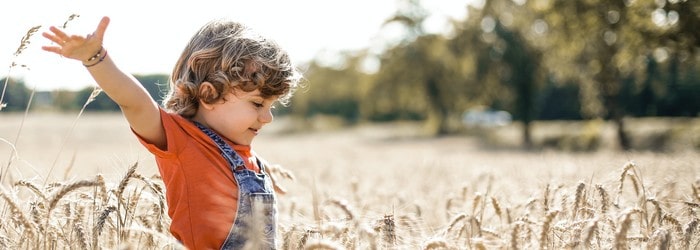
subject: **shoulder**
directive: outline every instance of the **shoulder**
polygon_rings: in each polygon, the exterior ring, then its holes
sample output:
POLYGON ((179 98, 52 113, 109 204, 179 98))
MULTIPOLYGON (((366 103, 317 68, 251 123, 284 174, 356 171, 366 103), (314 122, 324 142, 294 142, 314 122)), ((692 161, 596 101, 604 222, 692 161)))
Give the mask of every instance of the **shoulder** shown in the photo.
POLYGON ((164 126, 166 125, 165 122, 169 122, 169 124, 168 125, 189 123, 189 120, 176 113, 173 113, 161 108, 160 111, 161 118, 164 122, 164 126))
POLYGON ((194 123, 190 120, 180 115, 181 114, 174 113, 161 109, 161 119, 163 123, 163 126, 167 133, 172 131, 166 131, 171 129, 176 128, 178 129, 175 131, 183 132, 187 134, 191 134, 194 133, 201 132, 194 123))
POLYGON ((188 145, 197 144, 206 144, 208 141, 203 132, 190 120, 176 113, 169 112, 161 108, 160 114, 163 128, 166 138, 166 142, 167 146, 165 151, 169 151, 173 153, 178 153, 185 149, 188 145))

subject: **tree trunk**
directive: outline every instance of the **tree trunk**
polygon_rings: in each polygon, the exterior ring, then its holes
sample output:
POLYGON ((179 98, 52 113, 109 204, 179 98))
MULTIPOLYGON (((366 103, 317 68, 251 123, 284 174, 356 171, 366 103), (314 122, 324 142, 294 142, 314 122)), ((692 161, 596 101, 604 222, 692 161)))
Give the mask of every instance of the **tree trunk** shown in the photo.
POLYGON ((433 113, 429 116, 429 120, 434 120, 429 122, 432 126, 430 128, 435 135, 444 135, 449 133, 448 121, 448 109, 443 103, 441 99, 440 90, 438 85, 438 81, 433 77, 429 77, 425 82, 425 89, 428 96, 429 108, 433 113))
POLYGON ((531 127, 531 122, 529 121, 523 121, 522 134, 523 143, 523 147, 526 149, 532 149, 533 143, 532 144, 531 127))
POLYGON ((621 115, 613 118, 613 122, 614 121, 617 128, 617 133, 618 145, 621 149, 626 150, 627 150, 631 149, 631 145, 630 140, 627 133, 626 132, 626 128, 624 120, 621 115))
POLYGON ((630 139, 627 133, 623 117, 624 117, 624 113, 617 100, 618 95, 611 95, 611 93, 607 93, 605 99, 605 104, 606 108, 609 112, 610 118, 616 126, 617 143, 620 149, 625 150, 631 149, 630 139))

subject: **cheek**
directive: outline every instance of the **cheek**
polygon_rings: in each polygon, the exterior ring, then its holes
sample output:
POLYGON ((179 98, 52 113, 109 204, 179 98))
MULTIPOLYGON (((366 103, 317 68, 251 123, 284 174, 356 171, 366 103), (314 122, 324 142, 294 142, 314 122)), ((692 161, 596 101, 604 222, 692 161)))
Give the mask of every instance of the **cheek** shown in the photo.
POLYGON ((247 110, 242 110, 239 114, 235 119, 239 122, 246 123, 251 122, 257 120, 258 114, 258 113, 256 110, 252 109, 245 109, 247 110))

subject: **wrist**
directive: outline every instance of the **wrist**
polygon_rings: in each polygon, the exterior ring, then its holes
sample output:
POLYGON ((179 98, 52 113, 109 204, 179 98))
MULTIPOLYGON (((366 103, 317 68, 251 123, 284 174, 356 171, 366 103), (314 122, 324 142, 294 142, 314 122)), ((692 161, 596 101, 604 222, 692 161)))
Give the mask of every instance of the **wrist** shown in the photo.
POLYGON ((87 59, 82 61, 83 66, 87 67, 91 67, 96 65, 103 61, 106 57, 107 55, 107 51, 102 47, 100 47, 100 49, 94 55, 87 59))

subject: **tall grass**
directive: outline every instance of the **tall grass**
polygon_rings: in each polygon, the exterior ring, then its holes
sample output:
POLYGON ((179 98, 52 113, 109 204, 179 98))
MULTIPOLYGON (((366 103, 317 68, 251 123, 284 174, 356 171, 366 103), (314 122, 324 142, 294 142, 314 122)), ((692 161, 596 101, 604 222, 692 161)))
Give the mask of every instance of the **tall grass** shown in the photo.
POLYGON ((158 177, 143 177, 134 172, 138 164, 134 164, 120 181, 114 185, 106 183, 101 175, 97 175, 94 179, 75 181, 67 183, 55 182, 43 186, 26 180, 19 181, 7 189, 3 187, 0 194, 5 202, 2 221, 9 222, 0 228, 0 247, 7 249, 84 249, 111 249, 131 247, 142 249, 179 249, 183 247, 168 233, 170 221, 166 213, 162 183, 158 177))
MULTIPOLYGON (((30 39, 42 26, 34 26, 28 30, 21 40, 20 44, 13 55, 13 59, 8 69, 7 75, 3 84, 2 91, 0 94, 0 112, 5 106, 6 108, 6 103, 3 102, 8 85, 12 74, 12 70, 18 66, 27 68, 25 64, 19 65, 15 61, 30 44, 30 39)), ((14 140, 12 144, 12 151, 10 154, 10 159, 4 169, 0 169, 0 183, 2 183, 8 172, 10 165, 11 165, 15 155, 15 146, 18 140, 21 133, 21 129, 25 119, 28 112, 36 90, 36 88, 32 88, 29 100, 25 110, 25 115, 20 126, 14 140)))

